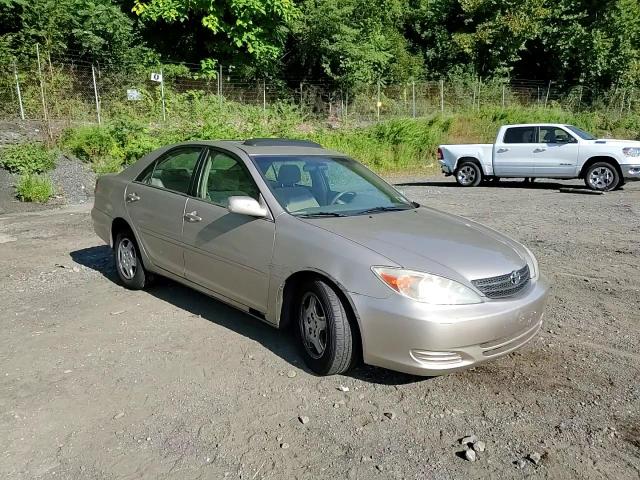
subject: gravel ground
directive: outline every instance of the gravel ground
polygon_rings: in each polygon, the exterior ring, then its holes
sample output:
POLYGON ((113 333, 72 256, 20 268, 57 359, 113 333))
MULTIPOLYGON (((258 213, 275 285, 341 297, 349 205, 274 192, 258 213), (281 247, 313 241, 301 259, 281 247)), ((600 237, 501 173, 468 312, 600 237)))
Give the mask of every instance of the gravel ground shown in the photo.
POLYGON ((28 202, 20 202, 15 195, 15 186, 19 179, 19 175, 12 174, 0 168, 0 215, 10 213, 40 211, 64 205, 76 205, 85 203, 92 200, 95 186, 95 175, 89 166, 76 159, 60 156, 56 161, 56 166, 53 171, 47 172, 53 181, 57 194, 45 205, 28 202))
POLYGON ((421 181, 396 179, 411 199, 472 218, 508 234, 532 247, 553 287, 544 327, 536 339, 520 351, 472 370, 430 380, 362 366, 345 376, 318 378, 305 369, 290 336, 168 280, 142 292, 130 292, 115 284, 109 249, 92 233, 89 205, 0 217, 0 287, 2 302, 0 353, 0 479, 91 479, 136 478, 183 479, 339 478, 360 479, 538 478, 639 479, 640 471, 640 183, 600 196, 558 193, 557 184, 536 183, 531 189, 516 181, 475 189, 459 189, 450 181, 439 178, 421 181), (474 454, 466 453, 459 439, 474 434, 476 442, 474 454))

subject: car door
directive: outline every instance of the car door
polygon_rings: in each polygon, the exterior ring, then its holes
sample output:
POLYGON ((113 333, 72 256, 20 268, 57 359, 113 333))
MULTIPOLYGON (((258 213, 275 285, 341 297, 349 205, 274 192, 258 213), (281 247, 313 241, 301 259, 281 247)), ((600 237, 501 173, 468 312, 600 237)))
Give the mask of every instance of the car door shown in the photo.
POLYGON ((553 178, 572 177, 577 176, 578 143, 574 136, 564 129, 559 127, 551 126, 540 126, 538 134, 538 146, 534 149, 535 163, 535 172, 537 177, 549 177, 553 178))
POLYGON ((536 130, 536 126, 520 126, 506 128, 502 141, 494 145, 494 172, 496 176, 503 177, 534 177, 535 164, 533 152, 537 147, 536 130))
POLYGON ((182 244, 182 228, 186 202, 193 181, 197 163, 204 148, 198 146, 178 147, 165 153, 142 172, 136 180, 128 185, 125 195, 126 208, 132 221, 133 227, 151 262, 155 266, 181 276, 184 274, 184 264, 182 244))
POLYGON ((185 246, 185 275, 187 279, 219 294, 263 313, 267 310, 269 276, 275 233, 275 224, 272 218, 257 218, 229 212, 227 208, 229 196, 248 196, 260 200, 260 191, 243 161, 230 153, 216 149, 210 149, 201 167, 195 197, 189 198, 186 205, 183 238, 185 246))

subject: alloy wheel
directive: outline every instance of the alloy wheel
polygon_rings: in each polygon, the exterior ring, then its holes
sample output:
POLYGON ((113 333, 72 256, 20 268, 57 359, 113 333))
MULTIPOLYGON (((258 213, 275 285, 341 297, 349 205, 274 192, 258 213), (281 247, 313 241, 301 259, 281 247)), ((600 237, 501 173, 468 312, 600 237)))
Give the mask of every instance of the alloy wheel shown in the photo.
POLYGON ((135 247, 132 241, 127 238, 123 238, 119 244, 117 253, 118 267, 121 273, 125 279, 129 280, 133 279, 136 273, 137 265, 137 259, 135 247))
POLYGON ((313 292, 307 292, 303 297, 300 308, 300 318, 303 343, 306 351, 313 358, 318 359, 324 354, 327 344, 327 323, 325 311, 319 298, 313 292))
POLYGON ((592 170, 589 175, 589 183, 591 187, 597 190, 607 190, 611 186, 615 179, 615 175, 611 168, 605 166, 601 166, 592 170))
POLYGON ((474 183, 476 179, 477 172, 471 165, 466 165, 459 169, 457 174, 457 178, 460 184, 465 185, 470 185, 474 183))

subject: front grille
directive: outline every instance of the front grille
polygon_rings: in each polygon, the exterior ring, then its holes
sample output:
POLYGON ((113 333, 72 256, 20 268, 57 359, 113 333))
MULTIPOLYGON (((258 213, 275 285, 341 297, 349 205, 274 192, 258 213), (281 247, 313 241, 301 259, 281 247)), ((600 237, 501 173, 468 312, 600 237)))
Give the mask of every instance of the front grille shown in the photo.
POLYGON ((489 278, 474 280, 472 281, 473 285, 489 298, 504 298, 513 296, 522 291, 530 283, 530 273, 528 265, 519 270, 503 275, 489 278))

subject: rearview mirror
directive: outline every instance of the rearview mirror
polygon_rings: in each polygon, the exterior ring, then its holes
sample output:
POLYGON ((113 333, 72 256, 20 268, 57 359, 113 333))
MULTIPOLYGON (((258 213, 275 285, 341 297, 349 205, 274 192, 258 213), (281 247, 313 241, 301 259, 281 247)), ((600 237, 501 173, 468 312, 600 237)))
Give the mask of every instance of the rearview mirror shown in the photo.
POLYGON ((256 200, 248 196, 229 196, 228 211, 232 213, 260 218, 263 218, 267 216, 267 208, 263 206, 256 200))

